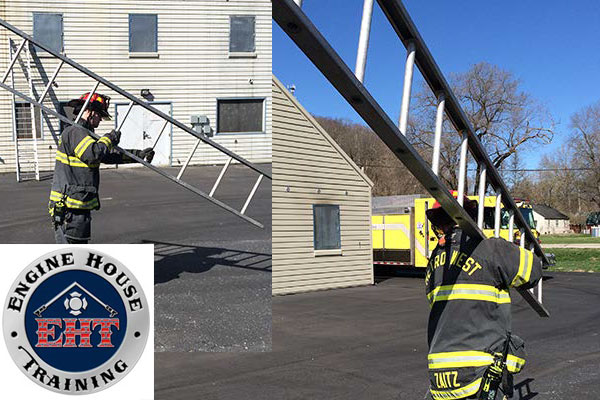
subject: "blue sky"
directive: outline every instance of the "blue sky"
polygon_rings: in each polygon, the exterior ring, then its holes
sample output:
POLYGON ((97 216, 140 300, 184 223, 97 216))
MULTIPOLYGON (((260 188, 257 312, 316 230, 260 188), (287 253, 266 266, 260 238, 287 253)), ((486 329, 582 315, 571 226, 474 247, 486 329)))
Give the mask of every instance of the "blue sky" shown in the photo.
MULTIPOLYGON (((522 82, 521 88, 543 103, 553 115, 558 123, 553 143, 528 154, 525 160, 525 167, 536 167, 542 154, 550 153, 566 140, 569 133, 569 119, 572 114, 584 107, 600 100, 600 2, 591 0, 506 0, 502 1, 448 0, 404 0, 404 4, 445 76, 453 72, 463 72, 476 63, 485 61, 510 71, 522 82)), ((273 22, 273 73, 286 85, 295 84, 297 99, 314 115, 344 118, 363 123, 361 119, 279 27, 273 22)), ((406 51, 375 2, 365 82, 367 87, 393 120, 397 120, 399 112, 406 51)), ((348 65, 354 69, 363 0, 304 0, 303 9, 348 65)), ((422 78, 416 72, 415 81, 422 78)))

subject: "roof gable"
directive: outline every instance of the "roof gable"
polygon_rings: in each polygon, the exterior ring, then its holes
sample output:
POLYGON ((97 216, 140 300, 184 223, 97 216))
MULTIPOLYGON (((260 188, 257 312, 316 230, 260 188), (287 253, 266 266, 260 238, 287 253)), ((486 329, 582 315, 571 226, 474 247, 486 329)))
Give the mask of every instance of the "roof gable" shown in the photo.
POLYGON ((273 83, 281 92, 285 97, 299 112, 317 131, 327 142, 360 177, 366 183, 372 188, 374 184, 370 179, 353 161, 312 116, 284 86, 274 75, 272 77, 273 83))

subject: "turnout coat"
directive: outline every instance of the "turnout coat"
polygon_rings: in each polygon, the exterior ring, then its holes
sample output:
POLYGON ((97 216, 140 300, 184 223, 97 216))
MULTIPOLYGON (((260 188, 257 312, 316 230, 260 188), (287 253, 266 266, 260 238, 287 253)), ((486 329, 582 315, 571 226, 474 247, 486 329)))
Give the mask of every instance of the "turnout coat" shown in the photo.
MULTIPOLYGON (((431 308, 428 327, 430 391, 433 399, 458 399, 470 397, 477 393, 485 370, 493 361, 493 353, 502 351, 507 332, 511 327, 511 299, 509 287, 531 288, 538 282, 542 275, 542 264, 540 259, 531 252, 502 239, 497 238, 482 240, 469 237, 457 227, 440 242, 430 257, 426 272, 426 294, 431 308)), ((517 374, 525 365, 523 341, 514 335, 507 362, 509 372, 517 374)))

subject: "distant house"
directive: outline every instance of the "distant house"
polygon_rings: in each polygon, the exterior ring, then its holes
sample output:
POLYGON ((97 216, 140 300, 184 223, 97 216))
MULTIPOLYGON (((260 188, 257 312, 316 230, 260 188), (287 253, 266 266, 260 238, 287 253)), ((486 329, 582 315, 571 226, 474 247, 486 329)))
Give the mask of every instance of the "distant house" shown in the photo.
POLYGON ((570 232, 569 217, 555 209, 549 206, 543 205, 533 205, 533 214, 536 225, 536 229, 542 234, 553 234, 568 233, 570 232))
POLYGON ((272 208, 273 218, 272 249, 273 257, 272 290, 275 295, 373 284, 373 255, 371 241, 371 194, 372 182, 274 76, 273 81, 273 158, 272 208))

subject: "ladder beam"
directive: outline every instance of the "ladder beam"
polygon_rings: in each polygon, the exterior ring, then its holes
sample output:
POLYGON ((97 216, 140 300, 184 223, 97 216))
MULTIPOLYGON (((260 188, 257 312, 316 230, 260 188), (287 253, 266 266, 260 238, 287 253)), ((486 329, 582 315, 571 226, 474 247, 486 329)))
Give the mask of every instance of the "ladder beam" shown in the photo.
MULTIPOLYGON (((252 218, 245 215, 228 205, 210 196, 193 186, 165 172, 128 151, 117 146, 112 147, 122 154, 127 156, 155 172, 201 197, 252 224, 260 228, 265 228, 262 224, 252 218)), ((1 82, 0 87, 18 96, 27 102, 39 107, 45 112, 70 125, 76 125, 85 130, 89 135, 98 140, 100 136, 80 125, 78 125, 66 117, 51 109, 39 103, 35 100, 1 82)))
POLYGON ((484 222, 485 196, 486 188, 487 184, 486 179, 487 179, 486 174, 487 169, 485 165, 482 165, 479 177, 479 193, 478 216, 478 227, 483 230, 484 222))
MULTIPOLYGON (((36 117, 35 106, 32 104, 30 104, 30 108, 32 139, 33 144, 34 164, 34 171, 36 181, 40 181, 39 162, 37 141, 38 133, 39 133, 38 124, 35 117, 36 117)), ((34 90, 33 77, 31 67, 31 62, 32 54, 31 56, 30 46, 27 46, 27 63, 26 63, 28 83, 31 98, 34 98, 34 90)))
MULTIPOLYGON (((446 115, 458 132, 466 130, 469 136, 469 148, 474 159, 486 165, 489 182, 496 188, 499 188, 504 199, 505 207, 517 211, 517 207, 511 195, 502 178, 490 159, 485 149, 477 137, 465 113, 446 80, 405 8, 400 0, 377 0, 380 7, 400 39, 406 46, 409 41, 415 42, 417 48, 416 57, 416 62, 424 78, 433 92, 444 92, 446 96, 446 115)), ((531 242, 535 242, 534 247, 535 253, 548 265, 549 261, 524 218, 520 213, 515 213, 515 220, 518 227, 524 227, 526 236, 531 242)), ((281 3, 285 4, 287 0, 277 1, 277 7, 281 3)))
POLYGON ((242 213, 240 214, 244 214, 247 208, 257 189, 260 184, 263 177, 264 176, 260 175, 259 176, 248 197, 247 198, 245 203, 240 212, 242 213))
POLYGON ((192 149, 189 155, 177 176, 177 179, 180 179, 187 168, 193 157, 193 156, 197 149, 201 141, 197 140, 195 145, 192 149))
POLYGON ((443 121, 445 104, 445 95, 441 93, 437 96, 438 102, 436 117, 436 122, 435 129, 433 150, 432 163, 432 169, 436 175, 439 175, 439 165, 441 142, 441 137, 443 125, 443 121))
POLYGON ((75 120, 75 124, 78 124, 89 104, 90 101, 99 86, 100 82, 96 80, 96 82, 92 90, 93 91, 90 91, 88 96, 83 105, 82 108, 79 113, 75 120))
POLYGON ((213 196, 219 184, 230 164, 232 160, 232 158, 228 158, 226 162, 221 170, 219 175, 212 188, 209 194, 211 196, 213 196))
POLYGON ((23 38, 55 57, 88 76, 99 82, 106 87, 160 117, 167 120, 172 124, 180 129, 197 138, 223 153, 233 158, 242 164, 272 180, 271 173, 262 170, 262 169, 218 143, 213 141, 204 135, 200 134, 181 122, 176 120, 170 116, 132 95, 121 88, 67 57, 49 48, 45 45, 34 40, 31 36, 0 18, 0 25, 17 35, 23 38))
POLYGON ((126 119, 130 113, 134 104, 134 103, 132 100, 129 104, 124 116, 119 123, 119 124, 116 130, 119 131, 120 131, 126 119))
POLYGON ((407 45, 407 55, 406 59, 403 92, 400 114, 399 124, 400 132, 406 137, 407 129, 409 109, 412 85, 416 48, 414 42, 409 41, 407 45))
POLYGON ((468 154, 467 152, 468 148, 468 138, 465 131, 462 134, 462 141, 460 149, 459 173, 458 192, 458 201, 461 206, 464 206, 463 202, 465 193, 466 171, 467 158, 468 154))
POLYGON ((364 82, 364 75, 365 75, 368 47, 370 32, 372 18, 373 4, 374 0, 364 0, 363 9, 357 54, 355 70, 355 74, 360 82, 364 82))
POLYGON ((8 76, 11 72, 21 52, 27 43, 28 41, 25 37, 22 42, 13 56, 7 70, 4 74, 2 78, 1 83, 5 83, 6 80, 8 76))
POLYGON ((53 74, 44 91, 39 99, 39 103, 43 103, 45 98, 53 84, 58 74, 64 63, 65 62, 61 60, 61 61, 58 65, 53 74))
MULTIPOLYGON (((15 144, 15 158, 16 174, 16 178, 17 182, 21 182, 20 166, 19 161, 19 145, 17 128, 16 109, 16 98, 14 92, 11 97, 12 102, 11 105, 11 109, 12 127, 15 144)), ((9 39, 9 57, 12 59, 13 52, 14 50, 12 45, 14 40, 9 39)), ((10 72, 11 80, 11 86, 14 90, 14 70, 11 69, 11 74, 10 72)))
MULTIPOLYGON (((484 239, 485 236, 468 214, 457 202, 445 186, 376 101, 335 51, 310 20, 292 0, 279 0, 273 2, 272 17, 277 23, 313 63, 371 128, 394 153, 413 175, 468 235, 484 239)), ((540 316, 549 316, 548 311, 528 292, 518 291, 540 316)), ((487 161, 485 165, 495 172, 494 178, 500 177, 484 152, 487 161)), ((441 87, 434 92, 443 91, 453 97, 449 90, 441 87)), ((474 153, 472 148, 471 152, 477 161, 479 153, 474 153)), ((507 189, 502 182, 502 190, 507 189)), ((377 0, 381 6, 383 0, 377 0)))

